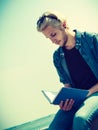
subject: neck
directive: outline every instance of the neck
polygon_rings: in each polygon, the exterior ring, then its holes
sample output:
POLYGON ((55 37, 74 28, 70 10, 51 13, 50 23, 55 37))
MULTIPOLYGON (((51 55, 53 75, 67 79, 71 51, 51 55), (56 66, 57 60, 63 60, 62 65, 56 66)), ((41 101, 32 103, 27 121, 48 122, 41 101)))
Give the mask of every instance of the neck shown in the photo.
POLYGON ((68 29, 67 34, 68 38, 67 36, 67 43, 66 41, 65 48, 68 49, 73 49, 71 48, 75 47, 75 32, 73 31, 69 31, 68 29))

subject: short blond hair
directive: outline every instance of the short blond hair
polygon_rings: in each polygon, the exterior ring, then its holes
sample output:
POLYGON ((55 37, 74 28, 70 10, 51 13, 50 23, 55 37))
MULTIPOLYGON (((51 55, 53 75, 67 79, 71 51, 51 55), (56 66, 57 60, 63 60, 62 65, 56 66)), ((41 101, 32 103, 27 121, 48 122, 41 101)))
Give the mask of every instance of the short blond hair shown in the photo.
POLYGON ((58 27, 62 24, 60 23, 65 23, 66 24, 66 28, 68 28, 67 22, 66 18, 62 17, 59 13, 55 12, 52 12, 48 11, 44 13, 43 14, 41 17, 40 16, 37 22, 37 30, 40 32, 42 32, 46 27, 50 25, 54 27, 58 27))

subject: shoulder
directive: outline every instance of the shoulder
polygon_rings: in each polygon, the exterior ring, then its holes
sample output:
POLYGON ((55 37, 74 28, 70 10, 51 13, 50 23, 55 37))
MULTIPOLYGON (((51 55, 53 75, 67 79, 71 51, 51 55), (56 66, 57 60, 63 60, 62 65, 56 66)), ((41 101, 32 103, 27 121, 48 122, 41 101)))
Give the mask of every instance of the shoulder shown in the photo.
POLYGON ((84 38, 91 39, 95 36, 97 36, 97 34, 93 32, 85 32, 87 31, 83 32, 83 35, 86 37, 84 38))
POLYGON ((84 36, 83 34, 84 37, 83 37, 88 44, 89 44, 90 48, 94 47, 95 49, 94 45, 97 45, 98 47, 98 34, 93 32, 84 32, 84 36))
POLYGON ((90 40, 94 37, 98 37, 98 34, 94 32, 82 31, 84 32, 82 32, 78 30, 74 30, 76 34, 76 38, 85 38, 89 40, 90 38, 90 40))
POLYGON ((74 30, 76 34, 76 42, 77 46, 79 42, 81 45, 83 42, 83 46, 85 42, 86 43, 91 46, 91 43, 98 43, 98 34, 93 32, 89 32, 87 31, 81 32, 77 30, 74 30))

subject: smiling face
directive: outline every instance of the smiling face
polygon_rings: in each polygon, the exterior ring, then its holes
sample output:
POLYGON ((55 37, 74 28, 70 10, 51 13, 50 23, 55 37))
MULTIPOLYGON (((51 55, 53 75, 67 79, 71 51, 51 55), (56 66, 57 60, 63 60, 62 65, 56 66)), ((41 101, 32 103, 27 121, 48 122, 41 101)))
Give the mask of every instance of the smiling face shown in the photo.
POLYGON ((49 26, 45 28, 42 32, 46 37, 47 38, 48 38, 53 42, 51 43, 55 43, 57 45, 62 46, 60 47, 64 46, 67 40, 67 36, 64 28, 58 28, 51 26, 49 26))

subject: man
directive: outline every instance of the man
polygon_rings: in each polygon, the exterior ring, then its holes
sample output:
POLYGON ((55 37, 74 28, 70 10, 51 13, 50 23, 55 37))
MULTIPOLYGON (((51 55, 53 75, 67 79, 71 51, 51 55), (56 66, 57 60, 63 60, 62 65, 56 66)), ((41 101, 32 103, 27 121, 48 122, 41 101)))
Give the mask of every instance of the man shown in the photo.
POLYGON ((89 93, 86 99, 81 105, 80 107, 76 109, 72 109, 74 103, 74 99, 67 99, 65 102, 61 101, 60 105, 59 103, 60 109, 58 112, 50 125, 49 130, 70 130, 71 128, 74 130, 90 130, 90 128, 91 124, 96 117, 98 117, 98 34, 95 33, 81 32, 77 30, 71 30, 68 26, 66 19, 62 18, 58 15, 52 12, 45 12, 39 19, 37 22, 37 30, 42 33, 54 43, 60 47, 54 52, 53 58, 54 66, 55 66, 61 82, 63 83, 65 87, 73 87, 79 89, 85 89, 89 90, 89 93))

